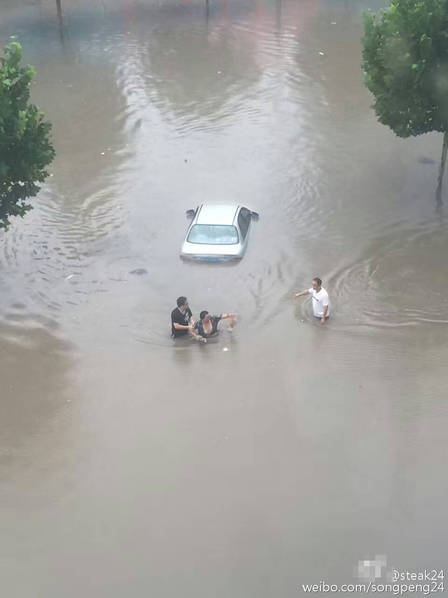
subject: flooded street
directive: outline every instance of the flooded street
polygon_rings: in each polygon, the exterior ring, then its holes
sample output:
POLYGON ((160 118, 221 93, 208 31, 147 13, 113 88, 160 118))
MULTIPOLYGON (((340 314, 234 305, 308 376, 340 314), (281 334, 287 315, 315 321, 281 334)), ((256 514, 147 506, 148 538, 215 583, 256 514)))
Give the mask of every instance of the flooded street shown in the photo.
POLYGON ((436 212, 434 196, 443 137, 435 134, 403 141, 377 122, 360 71, 362 11, 384 7, 378 0, 71 0, 62 0, 64 27, 60 32, 54 0, 2 0, 0 7, 0 44, 16 34, 37 74, 31 97, 52 123, 56 158, 32 211, 0 235, 0 570, 5 598, 174 598, 288 598, 303 594, 301 583, 351 583, 358 560, 386 554, 389 569, 442 569, 446 563, 448 295, 448 205, 436 212), (178 256, 189 223, 184 212, 204 201, 241 203, 261 214, 251 229, 247 253, 241 262, 221 265, 184 263, 178 256), (201 310, 238 313, 239 322, 232 335, 224 324, 218 338, 206 345, 170 339, 170 314, 179 295, 186 295, 196 318, 201 310), (314 322, 310 301, 293 297, 319 275, 332 300, 332 317, 324 327, 314 322))

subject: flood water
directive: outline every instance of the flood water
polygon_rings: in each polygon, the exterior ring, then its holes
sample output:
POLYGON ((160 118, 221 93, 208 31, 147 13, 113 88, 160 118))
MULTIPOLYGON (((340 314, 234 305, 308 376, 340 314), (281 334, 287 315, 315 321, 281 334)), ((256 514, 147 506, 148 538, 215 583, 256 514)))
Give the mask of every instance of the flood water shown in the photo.
POLYGON ((360 69, 362 11, 384 5, 373 0, 216 0, 128 0, 62 0, 64 30, 59 30, 55 2, 48 0, 2 0, 0 7, 0 43, 16 34, 37 74, 31 95, 52 123, 57 156, 32 212, 0 236, 0 529, 1 594, 8 598, 191 597, 237 598, 292 597, 302 594, 302 583, 351 583, 357 562, 384 553, 390 569, 442 569, 446 561, 448 294, 448 232, 446 208, 436 211, 434 196, 442 140, 439 134, 402 141, 376 121, 360 69), (182 263, 178 254, 188 224, 184 211, 203 201, 236 201, 259 212, 244 260, 227 266, 182 263), (240 320, 232 335, 224 325, 219 338, 207 344, 171 341, 169 315, 179 295, 187 295, 194 313, 236 311, 240 320), (321 276, 332 300, 332 317, 324 327, 314 322, 309 301, 292 297, 295 292, 309 287, 313 276, 321 276))

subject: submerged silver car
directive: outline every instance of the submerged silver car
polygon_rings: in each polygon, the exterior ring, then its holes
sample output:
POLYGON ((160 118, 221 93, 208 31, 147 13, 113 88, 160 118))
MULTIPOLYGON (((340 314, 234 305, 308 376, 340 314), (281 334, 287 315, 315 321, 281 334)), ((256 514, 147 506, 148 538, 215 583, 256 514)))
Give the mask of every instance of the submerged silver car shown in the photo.
POLYGON ((218 262, 242 258, 246 249, 251 221, 258 218, 258 214, 242 206, 235 204, 222 204, 218 205, 208 204, 203 204, 194 210, 187 210, 187 216, 193 218, 181 250, 181 258, 210 262, 218 262))

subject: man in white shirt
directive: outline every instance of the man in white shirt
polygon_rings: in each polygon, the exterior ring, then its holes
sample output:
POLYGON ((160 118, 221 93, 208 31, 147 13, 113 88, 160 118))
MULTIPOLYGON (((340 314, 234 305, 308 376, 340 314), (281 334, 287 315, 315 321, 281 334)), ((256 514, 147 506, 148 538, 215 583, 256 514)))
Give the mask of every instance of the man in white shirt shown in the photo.
POLYGON ((295 294, 295 297, 298 297, 310 294, 312 295, 312 304, 314 316, 320 319, 323 325, 330 314, 330 305, 328 293, 322 286, 322 280, 317 277, 312 280, 312 288, 303 291, 295 294))

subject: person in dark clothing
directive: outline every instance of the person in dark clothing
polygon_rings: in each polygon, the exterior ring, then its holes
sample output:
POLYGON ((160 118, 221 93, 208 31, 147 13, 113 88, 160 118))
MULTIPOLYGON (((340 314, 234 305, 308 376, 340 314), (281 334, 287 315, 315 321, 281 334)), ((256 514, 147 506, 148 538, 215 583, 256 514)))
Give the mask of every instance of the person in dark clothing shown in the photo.
POLYGON ((181 296, 177 300, 177 307, 171 313, 172 335, 173 338, 177 338, 185 335, 193 331, 194 322, 192 319, 192 314, 186 297, 181 296))
POLYGON ((231 318, 231 322, 230 327, 233 328, 236 322, 236 318, 235 314, 222 314, 218 316, 214 315, 210 315, 208 311, 205 310, 200 313, 200 320, 194 325, 193 334, 199 336, 205 343, 207 338, 217 334, 218 330, 218 323, 223 319, 231 318))

